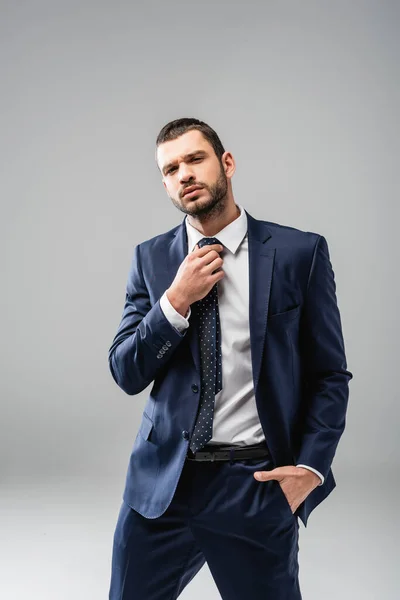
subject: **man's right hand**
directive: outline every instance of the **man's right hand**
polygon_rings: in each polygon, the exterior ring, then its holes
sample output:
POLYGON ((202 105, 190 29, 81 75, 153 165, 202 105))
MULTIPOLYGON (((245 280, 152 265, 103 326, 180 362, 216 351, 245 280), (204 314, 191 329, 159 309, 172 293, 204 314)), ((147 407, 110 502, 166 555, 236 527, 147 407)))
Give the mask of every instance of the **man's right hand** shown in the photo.
POLYGON ((190 304, 205 297, 209 292, 217 281, 221 280, 225 274, 221 267, 224 261, 219 254, 223 249, 222 244, 210 244, 199 248, 197 244, 194 250, 187 255, 179 267, 175 277, 171 285, 166 292, 168 299, 172 305, 178 312, 184 316, 187 314, 190 304))

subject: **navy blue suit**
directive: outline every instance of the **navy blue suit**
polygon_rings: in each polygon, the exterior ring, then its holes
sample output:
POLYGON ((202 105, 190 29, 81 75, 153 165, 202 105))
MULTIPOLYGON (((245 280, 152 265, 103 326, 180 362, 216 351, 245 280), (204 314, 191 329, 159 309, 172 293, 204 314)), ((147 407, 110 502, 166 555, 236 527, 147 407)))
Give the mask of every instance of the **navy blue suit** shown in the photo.
MULTIPOLYGON (((249 261, 250 337, 254 387, 258 413, 270 454, 270 468, 302 463, 312 466, 324 475, 326 481, 311 492, 295 513, 305 525, 312 510, 325 499, 336 485, 331 468, 337 445, 344 429, 348 397, 348 384, 353 375, 347 368, 340 316, 336 300, 334 276, 326 240, 323 236, 253 218, 246 210, 248 222, 249 261)), ((167 232, 139 244, 135 248, 127 283, 125 303, 120 324, 109 351, 109 366, 116 383, 129 395, 136 395, 152 383, 130 458, 123 497, 125 503, 146 519, 156 519, 165 513, 177 491, 198 409, 200 386, 200 361, 196 329, 191 325, 181 334, 170 323, 160 308, 160 297, 171 284, 181 263, 187 255, 187 235, 184 221, 167 232)))

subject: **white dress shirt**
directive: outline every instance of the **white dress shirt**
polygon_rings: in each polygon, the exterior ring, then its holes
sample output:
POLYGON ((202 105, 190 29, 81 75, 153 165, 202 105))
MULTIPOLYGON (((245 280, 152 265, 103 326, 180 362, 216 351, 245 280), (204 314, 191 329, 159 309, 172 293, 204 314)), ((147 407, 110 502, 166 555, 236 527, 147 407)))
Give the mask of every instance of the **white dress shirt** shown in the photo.
MULTIPOLYGON (((242 446, 256 444, 265 440, 256 405, 252 374, 249 321, 249 290, 247 216, 242 205, 235 204, 240 210, 240 215, 215 235, 224 247, 222 270, 226 273, 223 279, 218 281, 218 300, 221 331, 222 375, 222 390, 215 395, 213 426, 213 435, 208 444, 221 444, 242 446)), ((189 327, 190 307, 185 317, 176 311, 169 301, 165 291, 160 300, 161 309, 172 325, 180 332, 189 327)), ((185 220, 188 239, 188 252, 192 252, 197 242, 205 236, 188 222, 187 216, 185 220)), ((317 474, 321 480, 320 486, 324 483, 324 477, 319 471, 307 465, 300 464, 296 466, 307 468, 317 474)))

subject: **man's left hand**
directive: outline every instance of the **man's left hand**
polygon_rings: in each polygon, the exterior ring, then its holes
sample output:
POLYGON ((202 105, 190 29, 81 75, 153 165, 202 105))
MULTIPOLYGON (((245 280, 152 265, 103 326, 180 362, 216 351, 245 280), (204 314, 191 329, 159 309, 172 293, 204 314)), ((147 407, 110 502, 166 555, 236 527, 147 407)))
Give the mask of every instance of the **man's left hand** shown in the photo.
POLYGON ((293 513, 295 512, 300 505, 307 497, 311 492, 315 488, 320 484, 321 480, 315 473, 302 467, 290 466, 278 467, 274 469, 266 471, 258 471, 253 474, 254 478, 262 482, 274 479, 278 481, 285 495, 293 513))

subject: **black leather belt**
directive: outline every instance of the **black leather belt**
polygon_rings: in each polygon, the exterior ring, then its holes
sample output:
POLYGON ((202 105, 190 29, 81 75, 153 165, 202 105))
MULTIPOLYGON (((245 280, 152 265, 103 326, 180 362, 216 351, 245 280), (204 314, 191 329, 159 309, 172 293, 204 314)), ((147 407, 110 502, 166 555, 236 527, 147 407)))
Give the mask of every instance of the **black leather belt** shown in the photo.
POLYGON ((187 460, 200 461, 206 461, 235 460, 242 460, 248 458, 256 458, 270 455, 265 441, 258 444, 242 446, 234 445, 224 445, 210 444, 206 445, 200 450, 193 453, 189 448, 187 455, 187 460))

